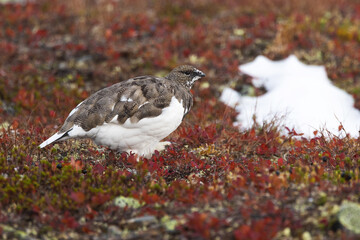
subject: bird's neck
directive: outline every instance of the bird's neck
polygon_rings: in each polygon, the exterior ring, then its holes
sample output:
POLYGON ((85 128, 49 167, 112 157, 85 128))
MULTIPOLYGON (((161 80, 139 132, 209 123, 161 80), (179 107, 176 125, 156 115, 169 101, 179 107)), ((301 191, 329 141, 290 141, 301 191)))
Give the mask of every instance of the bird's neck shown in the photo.
POLYGON ((192 82, 188 82, 180 81, 175 78, 171 78, 171 76, 167 75, 169 76, 164 77, 169 80, 177 83, 187 90, 190 90, 192 87, 194 83, 192 82))

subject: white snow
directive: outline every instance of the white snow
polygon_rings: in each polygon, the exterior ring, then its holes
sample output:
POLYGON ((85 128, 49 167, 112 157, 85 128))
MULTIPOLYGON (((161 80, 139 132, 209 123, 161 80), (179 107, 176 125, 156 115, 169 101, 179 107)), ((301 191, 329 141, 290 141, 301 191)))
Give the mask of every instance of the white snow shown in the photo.
POLYGON ((282 133, 286 134, 288 132, 285 128, 293 129, 299 133, 303 133, 305 137, 313 137, 314 130, 326 130, 337 136, 341 137, 345 135, 344 131, 338 132, 339 125, 342 124, 346 132, 353 137, 358 137, 360 128, 360 111, 354 108, 354 100, 351 95, 333 85, 327 76, 326 71, 324 66, 307 65, 302 63, 293 55, 281 61, 272 61, 263 56, 258 56, 254 61, 238 66, 241 72, 253 77, 253 84, 257 87, 264 86, 267 91, 264 95, 257 97, 243 96, 230 88, 226 88, 223 92, 220 99, 226 104, 236 109, 238 113, 236 125, 241 129, 250 129, 254 123, 253 116, 255 115, 257 123, 270 122, 275 119, 281 127, 282 133))

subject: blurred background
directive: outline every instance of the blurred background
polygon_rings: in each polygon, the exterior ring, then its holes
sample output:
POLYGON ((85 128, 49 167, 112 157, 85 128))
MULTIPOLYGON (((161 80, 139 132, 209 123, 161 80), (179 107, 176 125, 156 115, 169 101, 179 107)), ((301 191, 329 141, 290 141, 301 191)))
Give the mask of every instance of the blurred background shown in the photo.
MULTIPOLYGON (((249 83, 249 79, 238 74, 238 65, 252 60, 258 55, 262 54, 272 59, 281 59, 293 53, 302 61, 309 64, 322 64, 326 66, 329 76, 337 85, 355 96, 357 105, 359 109, 360 80, 360 3, 355 0, 324 0, 312 1, 278 0, 274 1, 246 0, 239 1, 231 0, 167 1, 121 0, 40 1, 1 1, 0 6, 0 119, 11 118, 21 114, 32 115, 32 122, 47 123, 55 113, 65 117, 66 113, 80 101, 98 89, 135 76, 149 74, 163 76, 175 66, 186 63, 196 65, 208 75, 194 90, 199 97, 204 98, 218 97, 224 85, 240 90, 244 83, 249 83)), ((257 90, 261 94, 261 89, 257 90)))

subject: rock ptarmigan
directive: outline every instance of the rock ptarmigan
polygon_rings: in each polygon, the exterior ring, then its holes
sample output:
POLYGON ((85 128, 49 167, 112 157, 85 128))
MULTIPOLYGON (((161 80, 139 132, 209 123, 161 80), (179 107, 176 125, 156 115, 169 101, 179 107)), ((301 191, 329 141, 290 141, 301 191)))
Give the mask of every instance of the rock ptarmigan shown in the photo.
POLYGON ((183 118, 189 111, 193 104, 193 98, 190 91, 195 81, 206 75, 203 72, 189 65, 182 65, 174 69, 164 78, 152 76, 142 76, 129 79, 98 91, 93 94, 75 107, 70 113, 60 130, 41 144, 40 149, 52 143, 72 138, 91 138, 96 144, 106 146, 113 150, 132 152, 140 156, 150 157, 155 150, 162 151, 169 142, 159 142, 164 138, 174 131, 181 123, 183 118))

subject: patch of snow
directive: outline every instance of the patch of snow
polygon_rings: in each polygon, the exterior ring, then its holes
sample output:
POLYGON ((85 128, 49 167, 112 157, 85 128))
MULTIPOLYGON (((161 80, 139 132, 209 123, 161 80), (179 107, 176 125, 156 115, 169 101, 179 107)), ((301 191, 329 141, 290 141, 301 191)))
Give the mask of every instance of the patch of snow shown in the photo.
POLYGON ((259 56, 253 61, 239 66, 240 72, 252 76, 254 86, 258 87, 263 86, 267 91, 264 95, 256 97, 244 96, 229 88, 224 89, 220 99, 226 104, 234 108, 239 112, 236 124, 242 129, 250 129, 254 123, 254 115, 258 124, 277 120, 284 134, 288 132, 285 128, 293 129, 299 133, 303 133, 305 137, 313 137, 314 130, 326 130, 337 136, 344 136, 344 132, 339 132, 339 126, 342 124, 346 132, 355 137, 359 137, 360 123, 360 111, 354 108, 354 100, 351 95, 333 85, 327 76, 326 71, 324 66, 307 65, 302 63, 293 55, 281 61, 272 61, 263 56, 259 56))

